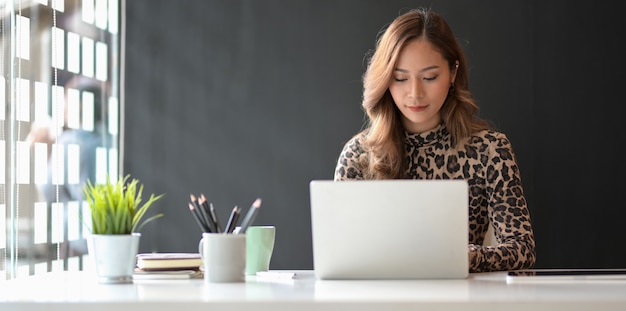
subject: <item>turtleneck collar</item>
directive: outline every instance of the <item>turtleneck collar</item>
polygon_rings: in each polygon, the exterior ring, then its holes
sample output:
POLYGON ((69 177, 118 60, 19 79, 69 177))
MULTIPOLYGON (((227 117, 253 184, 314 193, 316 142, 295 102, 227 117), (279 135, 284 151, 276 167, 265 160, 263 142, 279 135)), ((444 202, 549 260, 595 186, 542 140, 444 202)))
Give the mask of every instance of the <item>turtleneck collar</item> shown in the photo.
POLYGON ((404 132, 405 138, 405 143, 408 145, 413 146, 417 148, 424 146, 432 145, 438 142, 440 143, 445 140, 449 140, 450 135, 447 129, 443 123, 440 123, 438 126, 429 131, 424 132, 417 134, 411 133, 405 130, 404 132))

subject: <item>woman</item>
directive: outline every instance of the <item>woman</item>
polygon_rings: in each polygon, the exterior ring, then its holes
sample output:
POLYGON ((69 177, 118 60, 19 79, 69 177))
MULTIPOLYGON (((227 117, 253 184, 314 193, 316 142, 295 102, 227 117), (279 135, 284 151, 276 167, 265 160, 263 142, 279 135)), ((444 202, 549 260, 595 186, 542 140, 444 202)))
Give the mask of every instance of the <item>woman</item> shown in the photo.
POLYGON ((450 28, 441 16, 427 9, 416 9, 401 15, 390 24, 378 39, 376 49, 370 58, 363 79, 364 88, 362 105, 368 116, 368 126, 346 143, 339 158, 335 172, 335 180, 367 179, 465 179, 469 186, 469 272, 479 272, 533 268, 535 263, 535 243, 519 170, 511 145, 505 134, 493 130, 487 122, 477 117, 478 107, 469 90, 466 59, 450 28), (498 245, 482 246, 490 224, 494 230, 498 245))

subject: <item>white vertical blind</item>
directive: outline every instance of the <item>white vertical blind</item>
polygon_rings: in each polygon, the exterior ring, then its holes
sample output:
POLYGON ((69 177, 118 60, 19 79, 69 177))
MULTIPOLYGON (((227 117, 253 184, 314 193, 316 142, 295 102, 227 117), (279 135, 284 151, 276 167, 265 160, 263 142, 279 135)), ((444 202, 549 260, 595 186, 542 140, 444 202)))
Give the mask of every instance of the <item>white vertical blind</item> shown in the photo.
POLYGON ((119 173, 120 127, 120 99, 122 63, 121 38, 124 7, 119 0, 40 0, 34 1, 6 0, 0 6, 0 78, 0 98, 8 107, 0 111, 0 281, 58 270, 77 270, 89 268, 85 238, 88 233, 88 210, 82 190, 88 179, 93 183, 103 183, 107 174, 117 180, 119 173))

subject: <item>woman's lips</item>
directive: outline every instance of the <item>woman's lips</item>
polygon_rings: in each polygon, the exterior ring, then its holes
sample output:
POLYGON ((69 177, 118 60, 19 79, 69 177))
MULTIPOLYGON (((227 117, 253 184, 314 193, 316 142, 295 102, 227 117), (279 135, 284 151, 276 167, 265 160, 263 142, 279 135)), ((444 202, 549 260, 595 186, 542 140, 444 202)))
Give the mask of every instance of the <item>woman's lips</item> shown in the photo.
POLYGON ((426 106, 407 106, 408 109, 414 112, 420 112, 426 109, 428 107, 426 106))

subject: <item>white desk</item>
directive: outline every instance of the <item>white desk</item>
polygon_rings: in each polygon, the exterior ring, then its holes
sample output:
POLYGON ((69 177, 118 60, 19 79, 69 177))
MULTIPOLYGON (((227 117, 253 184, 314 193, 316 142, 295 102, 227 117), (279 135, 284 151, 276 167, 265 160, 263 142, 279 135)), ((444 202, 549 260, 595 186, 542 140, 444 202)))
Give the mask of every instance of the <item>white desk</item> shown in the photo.
POLYGON ((193 310, 212 311, 216 310, 235 311, 292 310, 297 311, 320 310, 328 311, 341 310, 351 311, 388 310, 530 310, 534 311, 547 310, 626 310, 626 281, 606 281, 600 282, 582 281, 565 284, 507 284, 503 273, 473 274, 466 280, 380 281, 321 281, 315 279, 312 271, 297 271, 297 279, 285 281, 263 281, 250 276, 245 283, 210 284, 201 280, 162 280, 136 281, 132 284, 118 285, 99 285, 91 272, 68 272, 52 273, 8 281, 0 281, 0 311, 24 310, 69 311, 79 310, 100 311, 121 311, 125 310, 142 311, 184 311, 193 310))

